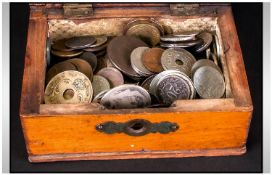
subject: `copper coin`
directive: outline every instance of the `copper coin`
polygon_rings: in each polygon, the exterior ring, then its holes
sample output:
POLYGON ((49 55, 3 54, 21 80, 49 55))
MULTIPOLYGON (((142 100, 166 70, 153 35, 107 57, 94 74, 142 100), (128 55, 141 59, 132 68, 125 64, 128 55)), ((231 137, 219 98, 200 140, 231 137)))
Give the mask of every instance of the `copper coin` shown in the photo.
POLYGON ((135 25, 142 24, 147 24, 155 26, 160 32, 161 35, 164 35, 165 31, 163 25, 162 25, 157 21, 154 19, 136 19, 134 20, 133 20, 128 23, 127 24, 124 29, 124 34, 126 34, 127 30, 131 27, 135 25))
POLYGON ((80 58, 72 58, 74 59, 70 59, 66 61, 69 62, 75 65, 77 70, 80 72, 81 72, 87 76, 87 78, 88 76, 91 81, 93 77, 93 71, 91 65, 86 61, 80 58))
POLYGON ((95 52, 100 51, 106 49, 106 48, 108 44, 109 43, 106 43, 97 47, 89 47, 82 50, 87 51, 95 52))
POLYGON ((152 48, 147 50, 143 53, 142 60, 142 61, 145 67, 150 71, 155 73, 159 73, 159 72, 163 71, 163 68, 161 64, 161 57, 164 50, 160 48, 152 48))
POLYGON ((185 48, 190 47, 203 43, 203 40, 201 39, 195 39, 197 40, 193 40, 181 42, 160 42, 160 46, 166 48, 185 48))
POLYGON ((65 62, 61 62, 56 64, 49 69, 46 75, 46 84, 55 76, 60 73, 64 71, 71 70, 77 70, 76 66, 73 64, 69 62, 63 61, 65 62))
POLYGON ((51 45, 52 49, 53 49, 57 51, 73 51, 74 49, 66 47, 65 42, 68 40, 66 39, 60 39, 62 40, 58 40, 54 42, 53 41, 52 47, 51 45))
POLYGON ((79 37, 74 37, 67 39, 67 41, 65 43, 66 46, 73 49, 83 49, 89 47, 96 42, 96 39, 92 36, 77 36, 79 37))
POLYGON ((212 34, 208 32, 202 32, 198 35, 197 36, 197 37, 202 39, 204 41, 201 43, 196 45, 195 47, 195 51, 197 52, 201 52, 208 48, 212 42, 213 38, 212 39, 212 34))
POLYGON ((123 76, 121 72, 115 68, 111 67, 107 67, 105 68, 104 68, 99 71, 98 71, 96 75, 98 75, 102 76, 108 80, 111 86, 111 88, 114 87, 124 84, 124 80, 123 76))
POLYGON ((122 72, 130 77, 139 77, 139 75, 135 72, 131 66, 130 57, 131 52, 136 48, 139 47, 147 47, 147 44, 140 39, 136 37, 132 36, 118 36, 111 40, 109 44, 108 43, 107 52, 108 56, 111 61, 112 64, 122 72))
POLYGON ((91 66, 93 71, 95 71, 97 66, 97 59, 96 55, 91 52, 85 52, 79 57, 82 59, 88 62, 91 66))
POLYGON ((63 51, 51 50, 51 53, 56 56, 64 58, 69 58, 77 56, 83 53, 82 51, 77 51, 79 50, 75 51, 63 51))

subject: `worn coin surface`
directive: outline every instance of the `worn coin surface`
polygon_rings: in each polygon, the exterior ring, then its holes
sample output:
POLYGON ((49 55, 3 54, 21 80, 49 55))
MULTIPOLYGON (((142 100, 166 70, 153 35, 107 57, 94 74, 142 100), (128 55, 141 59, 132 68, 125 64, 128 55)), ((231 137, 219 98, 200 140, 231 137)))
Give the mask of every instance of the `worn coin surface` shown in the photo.
POLYGON ((202 66, 195 71, 193 78, 194 85, 196 89, 197 92, 201 98, 209 99, 213 99, 220 98, 224 95, 225 91, 225 84, 223 75, 216 69, 210 66, 202 66))
POLYGON ((111 88, 114 87, 124 84, 124 79, 122 73, 117 69, 113 67, 107 67, 103 68, 97 72, 97 75, 103 76, 105 78, 109 81, 111 88))
POLYGON ((148 47, 146 43, 145 43, 140 39, 136 37, 132 36, 120 36, 113 38, 109 43, 107 49, 107 54, 112 64, 121 71, 125 74, 130 77, 139 77, 139 75, 135 72, 131 66, 130 57, 131 52, 136 48, 139 47, 148 47))
POLYGON ((208 32, 202 32, 198 35, 197 36, 197 37, 202 39, 203 42, 195 46, 195 51, 197 52, 201 52, 208 48, 212 42, 213 38, 212 39, 212 34, 208 32))
POLYGON ((198 39, 189 41, 177 42, 160 42, 160 46, 162 47, 171 48, 185 48, 194 46, 202 43, 203 42, 202 39, 198 39))
POLYGON ((77 36, 79 37, 74 37, 67 39, 66 43, 65 41, 65 46, 69 47, 67 48, 78 49, 83 49, 89 47, 96 42, 96 38, 92 36, 77 36))
POLYGON ((159 73, 159 72, 163 71, 163 68, 161 64, 161 57, 164 50, 160 48, 152 48, 145 51, 142 56, 142 62, 145 67, 151 72, 155 73, 159 73))
POLYGON ((127 24, 124 29, 124 34, 126 34, 127 30, 131 27, 135 25, 142 24, 146 24, 155 26, 160 32, 161 35, 164 35, 165 31, 163 25, 159 23, 161 22, 154 20, 156 19, 150 18, 152 19, 135 19, 131 21, 128 23, 127 24))
POLYGON ((69 58, 77 56, 83 53, 83 51, 75 50, 77 51, 59 51, 51 49, 51 53, 56 56, 65 58, 69 58))
POLYGON ((191 72, 192 76, 194 75, 195 71, 199 68, 203 66, 210 66, 214 68, 220 72, 221 73, 222 73, 221 69, 212 61, 207 59, 198 59, 200 60, 196 61, 192 67, 191 72))
POLYGON ((65 42, 68 40, 66 39, 61 39, 59 40, 58 40, 54 42, 53 43, 51 47, 53 47, 51 48, 57 51, 72 51, 75 49, 66 47, 65 42))
POLYGON ((152 72, 151 72, 143 65, 142 58, 144 52, 150 48, 147 47, 138 47, 136 48, 132 51, 131 56, 130 54, 132 68, 141 76, 147 76, 153 74, 152 72))
POLYGON ((79 57, 82 59, 88 62, 91 66, 93 71, 95 71, 97 66, 97 59, 96 55, 91 52, 85 52, 79 57))
POLYGON ((101 92, 107 90, 111 89, 110 88, 110 84, 107 79, 102 76, 98 75, 94 75, 93 78, 92 82, 93 92, 93 96, 95 96, 101 92))
POLYGON ((65 71, 58 74, 52 78, 46 87, 45 91, 44 98, 46 104, 63 104, 86 103, 90 103, 92 98, 93 92, 92 85, 88 77, 86 76, 82 73, 77 71, 73 71, 69 70, 70 71, 65 71))
POLYGON ((66 61, 69 62, 75 65, 78 71, 83 73, 84 74, 88 77, 89 77, 90 80, 92 80, 93 76, 93 71, 91 65, 86 61, 80 58, 72 58, 74 59, 70 59, 66 61))
POLYGON ((109 43, 105 43, 105 44, 95 47, 90 47, 82 49, 85 51, 96 52, 98 52, 104 50, 105 50, 108 44, 109 43))
POLYGON ((164 70, 177 70, 182 72, 186 74, 187 76, 191 76, 191 69, 193 65, 196 61, 195 57, 189 52, 184 49, 180 48, 178 49, 166 49, 163 53, 161 57, 161 63, 164 70))
POLYGON ((106 108, 115 109, 143 108, 149 106, 151 103, 151 99, 149 93, 143 88, 139 86, 135 85, 125 84, 126 85, 121 85, 110 90, 103 96, 101 100, 101 104, 105 106, 106 108))
POLYGON ((47 66, 49 66, 51 62, 51 48, 52 42, 50 38, 47 38, 46 43, 46 58, 47 66))
POLYGON ((100 103, 100 102, 102 98, 109 90, 105 90, 99 93, 95 96, 94 97, 92 102, 96 103, 100 103))

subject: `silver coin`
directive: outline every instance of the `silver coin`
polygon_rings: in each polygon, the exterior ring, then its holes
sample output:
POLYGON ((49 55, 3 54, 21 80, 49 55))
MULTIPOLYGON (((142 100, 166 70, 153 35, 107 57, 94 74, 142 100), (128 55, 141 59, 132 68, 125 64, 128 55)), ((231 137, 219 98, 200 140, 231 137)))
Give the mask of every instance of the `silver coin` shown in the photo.
POLYGON ((193 78, 194 85, 196 89, 197 92, 201 98, 209 99, 213 99, 220 98, 224 95, 225 91, 225 84, 223 75, 216 69, 210 66, 205 66, 198 68, 195 72, 193 78))
POLYGON ((141 83, 141 87, 142 87, 148 91, 149 91, 150 87, 150 85, 152 81, 155 77, 157 75, 153 74, 155 75, 152 75, 147 78, 141 83))
POLYGON ((195 36, 178 36, 171 34, 169 35, 167 35, 161 36, 160 40, 166 42, 181 42, 195 40, 195 36))
POLYGON ((199 68, 203 66, 210 66, 214 68, 220 72, 221 73, 222 73, 221 69, 212 61, 207 59, 198 59, 200 60, 196 61, 192 67, 191 72, 192 76, 194 75, 195 71, 199 68))
POLYGON ((92 82, 93 92, 93 96, 95 96, 101 92, 105 90, 109 90, 110 88, 110 84, 107 79, 102 76, 98 75, 94 75, 93 78, 92 82))
POLYGON ((214 41, 214 53, 215 51, 214 55, 215 54, 217 59, 220 60, 220 56, 221 52, 220 46, 219 39, 217 35, 213 35, 215 43, 214 41))
POLYGON ((212 42, 213 38, 212 39, 212 34, 208 32, 202 32, 198 35, 197 36, 197 37, 202 39, 203 41, 202 43, 195 46, 195 51, 198 52, 198 53, 203 51, 209 47, 212 42))
POLYGON ((97 72, 97 75, 101 75, 102 76, 108 80, 111 86, 111 88, 114 87, 124 84, 124 79, 122 73, 117 69, 113 67, 106 67, 104 68, 103 68, 97 72))
POLYGON ((91 102, 96 103, 100 103, 100 102, 102 98, 109 90, 105 90, 99 93, 95 96, 94 97, 93 101, 91 102))
POLYGON ((138 108, 143 108, 149 106, 151 103, 151 98, 148 92, 143 88, 139 86, 126 84, 127 85, 121 85, 112 89, 105 94, 102 98, 101 100, 101 104, 107 108, 113 109, 138 108))
POLYGON ((193 65, 196 61, 195 57, 189 52, 184 49, 179 48, 178 50, 174 49, 166 49, 163 53, 161 57, 161 63, 164 70, 177 70, 185 73, 186 75, 191 76, 191 69, 193 65))
POLYGON ((186 48, 190 47, 195 46, 202 43, 204 41, 201 39, 197 39, 195 40, 180 42, 160 42, 160 46, 166 48, 186 48))
POLYGON ((67 41, 65 43, 66 46, 70 48, 77 49, 83 49, 89 47, 94 43, 96 42, 96 39, 92 36, 77 36, 79 37, 74 37, 67 39, 67 41))
POLYGON ((106 43, 108 39, 107 36, 94 36, 96 40, 96 42, 90 46, 88 47, 92 48, 100 46, 106 43))
POLYGON ((51 62, 51 53, 50 55, 51 51, 51 48, 52 42, 50 38, 47 38, 46 43, 46 58, 47 66, 49 66, 51 62))
POLYGON ((148 47, 138 47, 136 48, 135 48, 132 52, 130 56, 131 61, 131 65, 132 67, 135 71, 136 72, 141 76, 148 76, 154 73, 151 72, 147 69, 146 68, 143 64, 142 60, 142 56, 145 51, 149 49, 148 47))

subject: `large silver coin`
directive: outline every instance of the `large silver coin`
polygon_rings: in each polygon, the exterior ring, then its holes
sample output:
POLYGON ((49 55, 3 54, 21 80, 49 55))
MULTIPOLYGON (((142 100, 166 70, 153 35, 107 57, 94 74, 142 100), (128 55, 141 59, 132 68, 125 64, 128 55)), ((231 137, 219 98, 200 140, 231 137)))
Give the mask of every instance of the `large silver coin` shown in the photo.
POLYGON ((97 76, 98 75, 102 76, 108 80, 112 88, 113 87, 114 87, 124 84, 124 79, 122 73, 117 69, 113 67, 106 67, 104 68, 103 68, 97 72, 97 76))
POLYGON ((151 103, 151 99, 149 93, 143 88, 139 86, 126 84, 127 85, 121 85, 112 89, 105 94, 102 98, 101 100, 101 104, 107 108, 113 109, 138 108, 143 108, 149 106, 151 103))
POLYGON ((214 68, 210 66, 205 66, 198 68, 195 72, 193 78, 194 85, 196 89, 197 92, 201 98, 209 99, 213 99, 220 98, 224 95, 225 91, 225 84, 223 75, 217 70, 214 68))
POLYGON ((222 73, 221 69, 212 61, 207 59, 200 59, 196 62, 195 62, 191 70, 192 77, 194 75, 195 71, 199 68, 203 66, 210 66, 214 68, 220 72, 221 73, 222 73))
POLYGON ((186 48, 198 45, 199 44, 203 43, 203 40, 201 39, 197 39, 195 40, 180 42, 160 42, 160 46, 166 48, 186 48))
POLYGON ((189 52, 184 49, 179 48, 178 50, 174 49, 168 49, 164 51, 161 57, 161 63, 164 70, 177 70, 185 73, 186 75, 191 76, 191 69, 193 65, 196 61, 195 57, 189 52))
POLYGON ((93 92, 93 96, 95 96, 101 92, 103 91, 111 89, 110 88, 110 84, 107 79, 103 77, 98 75, 94 75, 93 78, 92 82, 93 92))
POLYGON ((162 41, 171 42, 179 42, 188 41, 195 40, 195 36, 200 33, 198 32, 200 31, 187 31, 183 32, 177 33, 161 36, 160 40, 162 41))
POLYGON ((209 47, 212 42, 213 38, 212 39, 212 34, 208 32, 204 32, 200 33, 197 37, 202 39, 204 41, 200 44, 196 45, 195 49, 196 53, 197 51, 198 53, 203 51, 209 47))
POLYGON ((132 52, 130 56, 131 61, 131 65, 132 67, 135 71, 136 72, 141 76, 147 76, 153 74, 152 72, 151 72, 143 65, 142 58, 144 52, 150 48, 146 47, 138 47, 136 48, 135 48, 132 52))
POLYGON ((92 99, 93 93, 92 85, 88 77, 82 73, 77 71, 73 71, 69 70, 70 71, 65 71, 58 74, 52 78, 46 87, 45 91, 44 98, 46 104, 66 104, 85 103, 90 103, 92 99))

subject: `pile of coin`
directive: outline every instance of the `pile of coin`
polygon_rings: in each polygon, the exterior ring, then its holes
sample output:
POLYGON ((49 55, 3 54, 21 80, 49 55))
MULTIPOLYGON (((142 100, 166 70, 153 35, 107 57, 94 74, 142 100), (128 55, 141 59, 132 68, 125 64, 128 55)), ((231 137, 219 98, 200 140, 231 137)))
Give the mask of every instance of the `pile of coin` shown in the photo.
POLYGON ((222 98, 225 93, 225 85, 223 73, 218 64, 220 54, 218 38, 217 36, 207 31, 187 31, 176 33, 173 32, 170 26, 162 25, 158 22, 152 19, 131 20, 124 28, 123 35, 114 37, 104 36, 82 36, 65 39, 63 39, 47 45, 47 60, 51 60, 48 65, 53 61, 48 58, 48 54, 56 56, 63 59, 49 67, 46 78, 45 103, 55 104, 58 103, 99 103, 107 108, 112 109, 155 107, 169 106, 177 100, 185 99, 204 98, 222 98))

